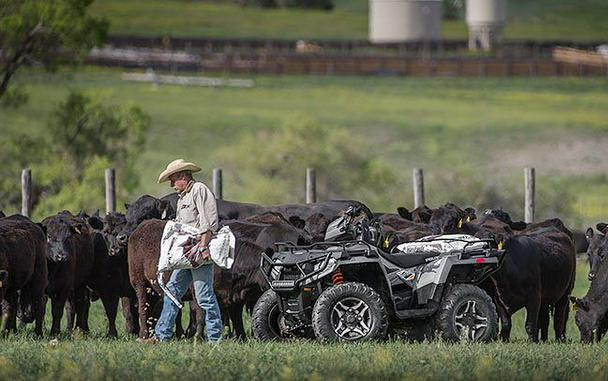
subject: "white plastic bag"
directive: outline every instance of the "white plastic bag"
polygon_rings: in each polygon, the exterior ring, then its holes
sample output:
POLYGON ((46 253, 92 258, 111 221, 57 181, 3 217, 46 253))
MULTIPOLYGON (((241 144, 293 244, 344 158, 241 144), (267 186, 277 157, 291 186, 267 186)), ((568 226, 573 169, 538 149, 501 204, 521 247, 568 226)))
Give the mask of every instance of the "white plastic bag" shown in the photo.
POLYGON ((182 305, 172 293, 167 288, 162 279, 162 273, 180 269, 190 269, 214 263, 220 267, 226 269, 230 269, 234 261, 234 256, 236 240, 229 227, 225 226, 218 231, 209 242, 210 259, 204 260, 199 256, 203 253, 196 252, 190 253, 186 248, 200 241, 202 231, 187 225, 172 221, 168 221, 164 228, 161 240, 161 247, 157 271, 157 278, 159 285, 163 290, 180 309, 182 305))

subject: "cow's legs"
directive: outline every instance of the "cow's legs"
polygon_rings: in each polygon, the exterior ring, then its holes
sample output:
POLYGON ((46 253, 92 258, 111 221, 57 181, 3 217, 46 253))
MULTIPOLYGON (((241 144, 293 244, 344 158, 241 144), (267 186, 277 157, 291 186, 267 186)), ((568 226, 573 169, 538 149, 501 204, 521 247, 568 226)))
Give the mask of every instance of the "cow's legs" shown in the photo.
POLYGON ((76 309, 74 305, 75 304, 73 296, 69 296, 66 301, 65 306, 66 314, 67 326, 67 330, 71 333, 74 328, 74 323, 75 319, 76 309))
POLYGON ((233 325, 236 339, 241 340, 246 340, 246 335, 243 322, 243 304, 232 303, 229 309, 230 320, 231 320, 233 325))
POLYGON ((543 304, 540 308, 539 312, 538 325, 540 332, 540 340, 544 342, 548 341, 548 333, 550 317, 550 310, 549 305, 543 304))
POLYGON ((148 338, 148 336, 150 329, 148 326, 148 315, 149 307, 147 303, 146 287, 142 285, 143 286, 134 286, 138 300, 139 326, 139 338, 144 339, 148 338))
POLYGON ((555 303, 554 308, 554 328, 556 340, 563 343, 566 339, 566 329, 569 312, 569 299, 568 295, 564 295, 555 303))
POLYGON ((117 311, 118 305, 118 297, 115 295, 109 295, 102 294, 100 297, 103 304, 106 315, 108 322, 108 328, 107 337, 117 337, 116 320, 117 311))
POLYGON ((137 319, 137 312, 136 305, 135 301, 132 301, 130 297, 120 297, 123 315, 125 319, 125 331, 129 334, 138 334, 139 326, 137 319))
MULTIPOLYGON (((196 338, 202 338, 204 333, 204 310, 194 301, 189 302, 189 322, 188 327, 185 335, 189 338, 195 337, 196 338)), ((191 293, 194 295, 194 292, 191 293)))
POLYGON ((52 323, 51 330, 50 332, 51 336, 58 335, 60 332, 61 318, 62 320, 64 306, 66 305, 67 295, 65 294, 56 295, 51 297, 51 301, 52 323))
POLYGON ((74 295, 74 303, 76 310, 76 327, 80 329, 85 333, 87 333, 90 331, 88 323, 88 315, 90 304, 88 296, 88 291, 85 286, 80 286, 75 290, 74 295))
POLYGON ((177 338, 182 338, 184 335, 184 331, 182 321, 182 309, 178 309, 177 316, 175 322, 175 332, 174 337, 177 338))
POLYGON ((533 342, 538 342, 538 323, 539 317, 540 303, 538 302, 536 303, 532 303, 526 307, 526 320, 525 325, 529 340, 533 342))
POLYGON ((16 331, 16 316, 17 296, 15 292, 10 292, 5 295, 5 300, 2 301, 2 323, 1 330, 3 335, 7 335, 11 331, 16 331))

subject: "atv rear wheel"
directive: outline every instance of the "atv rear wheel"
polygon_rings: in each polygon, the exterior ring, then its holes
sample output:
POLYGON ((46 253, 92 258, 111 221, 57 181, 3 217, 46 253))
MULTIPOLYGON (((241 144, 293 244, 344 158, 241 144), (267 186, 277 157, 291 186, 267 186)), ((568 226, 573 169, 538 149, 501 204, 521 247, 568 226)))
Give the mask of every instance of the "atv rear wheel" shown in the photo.
POLYGON ((498 331, 498 317, 494 303, 488 294, 478 287, 468 284, 457 284, 450 288, 444 297, 436 318, 436 327, 443 339, 449 341, 455 342, 460 341, 483 342, 488 342, 495 339, 498 331))
POLYGON ((323 342, 346 341, 365 341, 386 339, 388 324, 388 316, 385 305, 379 294, 370 287, 361 283, 349 282, 334 286, 323 292, 315 303, 312 314, 312 325, 316 338, 323 342))
POLYGON ((282 332, 281 328, 283 317, 278 305, 278 295, 272 290, 267 290, 258 300, 254 308, 252 316, 252 328, 254 337, 259 340, 263 341, 280 340, 285 338, 282 332))

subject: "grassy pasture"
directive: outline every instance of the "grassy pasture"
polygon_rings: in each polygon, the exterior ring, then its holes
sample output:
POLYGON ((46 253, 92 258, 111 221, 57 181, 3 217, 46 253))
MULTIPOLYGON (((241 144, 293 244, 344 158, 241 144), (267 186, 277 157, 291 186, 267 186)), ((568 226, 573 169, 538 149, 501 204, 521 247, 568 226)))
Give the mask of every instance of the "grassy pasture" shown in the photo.
MULTIPOLYGON (((210 168, 226 166, 214 153, 236 144, 242 134, 274 130, 290 118, 311 118, 327 128, 346 128, 353 134, 370 142, 369 156, 381 158, 403 175, 398 188, 381 190, 388 193, 393 201, 385 205, 369 205, 376 210, 392 210, 399 205, 411 206, 410 174, 413 166, 426 168, 427 203, 437 205, 449 200, 476 206, 484 203, 475 189, 492 186, 499 198, 494 205, 519 205, 523 202, 522 167, 535 166, 538 174, 537 200, 540 216, 553 215, 546 205, 560 195, 556 190, 567 190, 576 197, 564 201, 572 204, 573 212, 562 216, 573 226, 594 224, 607 216, 605 162, 608 98, 606 78, 581 79, 525 78, 493 79, 459 78, 337 77, 296 76, 284 77, 255 76, 256 87, 252 89, 200 88, 128 83, 120 80, 120 70, 88 68, 78 73, 63 71, 54 76, 38 71, 23 71, 17 79, 30 94, 30 103, 18 110, 0 109, 0 129, 3 134, 23 133, 45 135, 46 120, 50 112, 65 96, 70 89, 80 90, 111 103, 135 103, 152 116, 152 125, 146 148, 137 163, 141 176, 141 186, 134 196, 146 193, 157 195, 168 193, 169 188, 155 183, 158 173, 172 157, 185 156, 204 165, 203 179, 209 181, 210 168)), ((256 202, 245 187, 237 183, 238 163, 237 169, 224 171, 224 194, 227 199, 256 202)), ((286 195, 275 202, 302 202, 298 195, 286 195)), ((331 176, 331 168, 317 168, 318 177, 331 176)), ((517 219, 522 210, 511 210, 517 219)), ((104 208, 103 202, 90 208, 104 208)))
MULTIPOLYGON (((92 13, 107 17, 111 24, 110 33, 143 36, 156 36, 168 34, 181 37, 247 38, 312 39, 368 39, 367 0, 335 0, 335 11, 329 12, 317 10, 273 9, 267 10, 251 7, 239 7, 229 0, 212 1, 156 0, 131 0, 127 2, 118 0, 96 0, 92 7, 92 13)), ((608 12, 608 4, 601 0, 509 0, 508 5, 508 16, 505 37, 509 39, 597 41, 603 40, 608 32, 608 26, 604 21, 608 12)), ((443 21, 442 36, 447 39, 460 39, 468 37, 464 21, 443 21)))
MULTIPOLYGON (((227 340, 217 346, 184 340, 153 346, 142 345, 131 338, 125 337, 122 328, 123 318, 119 315, 119 340, 103 339, 105 322, 101 305, 95 302, 91 314, 92 332, 88 338, 76 333, 72 339, 62 335, 58 344, 32 338, 29 330, 0 341, 0 379, 20 380, 25 379, 59 380, 90 379, 138 379, 161 380, 186 379, 280 379, 284 380, 359 379, 469 379, 485 380, 490 379, 605 379, 608 373, 608 350, 605 343, 583 345, 578 343, 578 335, 572 314, 568 324, 569 343, 558 344, 551 341, 545 344, 526 343, 523 325, 524 312, 518 312, 515 317, 511 343, 471 344, 452 345, 440 342, 410 343, 398 340, 388 342, 350 345, 323 345, 312 342, 263 343, 252 341, 238 343, 227 340)), ((586 278, 587 264, 580 260, 574 295, 583 296, 588 286, 586 278)), ((47 327, 51 324, 47 313, 47 327)))

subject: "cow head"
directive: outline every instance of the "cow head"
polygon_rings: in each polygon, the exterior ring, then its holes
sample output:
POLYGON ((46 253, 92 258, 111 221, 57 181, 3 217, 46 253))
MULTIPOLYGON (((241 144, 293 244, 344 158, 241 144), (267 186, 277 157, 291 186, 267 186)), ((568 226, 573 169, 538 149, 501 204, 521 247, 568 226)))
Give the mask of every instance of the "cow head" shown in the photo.
POLYGON ((74 235, 79 234, 83 234, 84 230, 88 228, 82 220, 75 218, 70 212, 64 211, 54 216, 48 217, 41 222, 41 226, 47 238, 47 255, 50 260, 54 262, 62 262, 68 259, 72 254, 72 245, 69 239, 74 235))
POLYGON ((429 224, 430 220, 433 212, 434 211, 425 205, 424 205, 414 209, 411 213, 413 222, 429 224))
POLYGON ((526 222, 520 221, 515 222, 511 220, 511 216, 505 211, 501 209, 487 209, 484 211, 484 215, 491 215, 503 222, 507 224, 514 230, 524 230, 527 226, 526 222))
POLYGON ((122 231, 122 230, 126 224, 126 218, 124 214, 117 212, 111 212, 105 216, 102 233, 107 246, 109 251, 108 251, 110 256, 115 256, 124 254, 125 250, 122 246, 118 244, 117 237, 122 231))
POLYGON ((124 226, 116 236, 116 241, 119 248, 122 249, 126 248, 129 237, 139 224, 145 220, 152 219, 162 219, 166 217, 168 213, 170 214, 171 207, 168 201, 158 199, 148 195, 144 195, 131 204, 124 204, 127 209, 126 222, 124 226))
POLYGON ((398 207, 397 209, 397 213, 400 217, 411 221, 413 220, 413 216, 412 214, 407 208, 403 207, 398 207))
POLYGON ((465 222, 466 216, 465 212, 453 203, 448 203, 433 211, 429 223, 435 234, 454 233, 459 232, 465 222))
POLYGON ((594 234, 593 228, 588 228, 585 235, 589 244, 587 251, 589 265, 590 267, 588 278, 591 282, 593 280, 600 265, 608 254, 608 241, 606 235, 608 229, 605 223, 601 223, 596 226, 599 232, 600 233, 594 234))
POLYGON ((600 317, 598 309, 585 297, 581 299, 570 295, 570 300, 575 310, 575 321, 580 333, 581 342, 586 343, 591 343, 594 339, 596 331, 600 322, 600 317))

